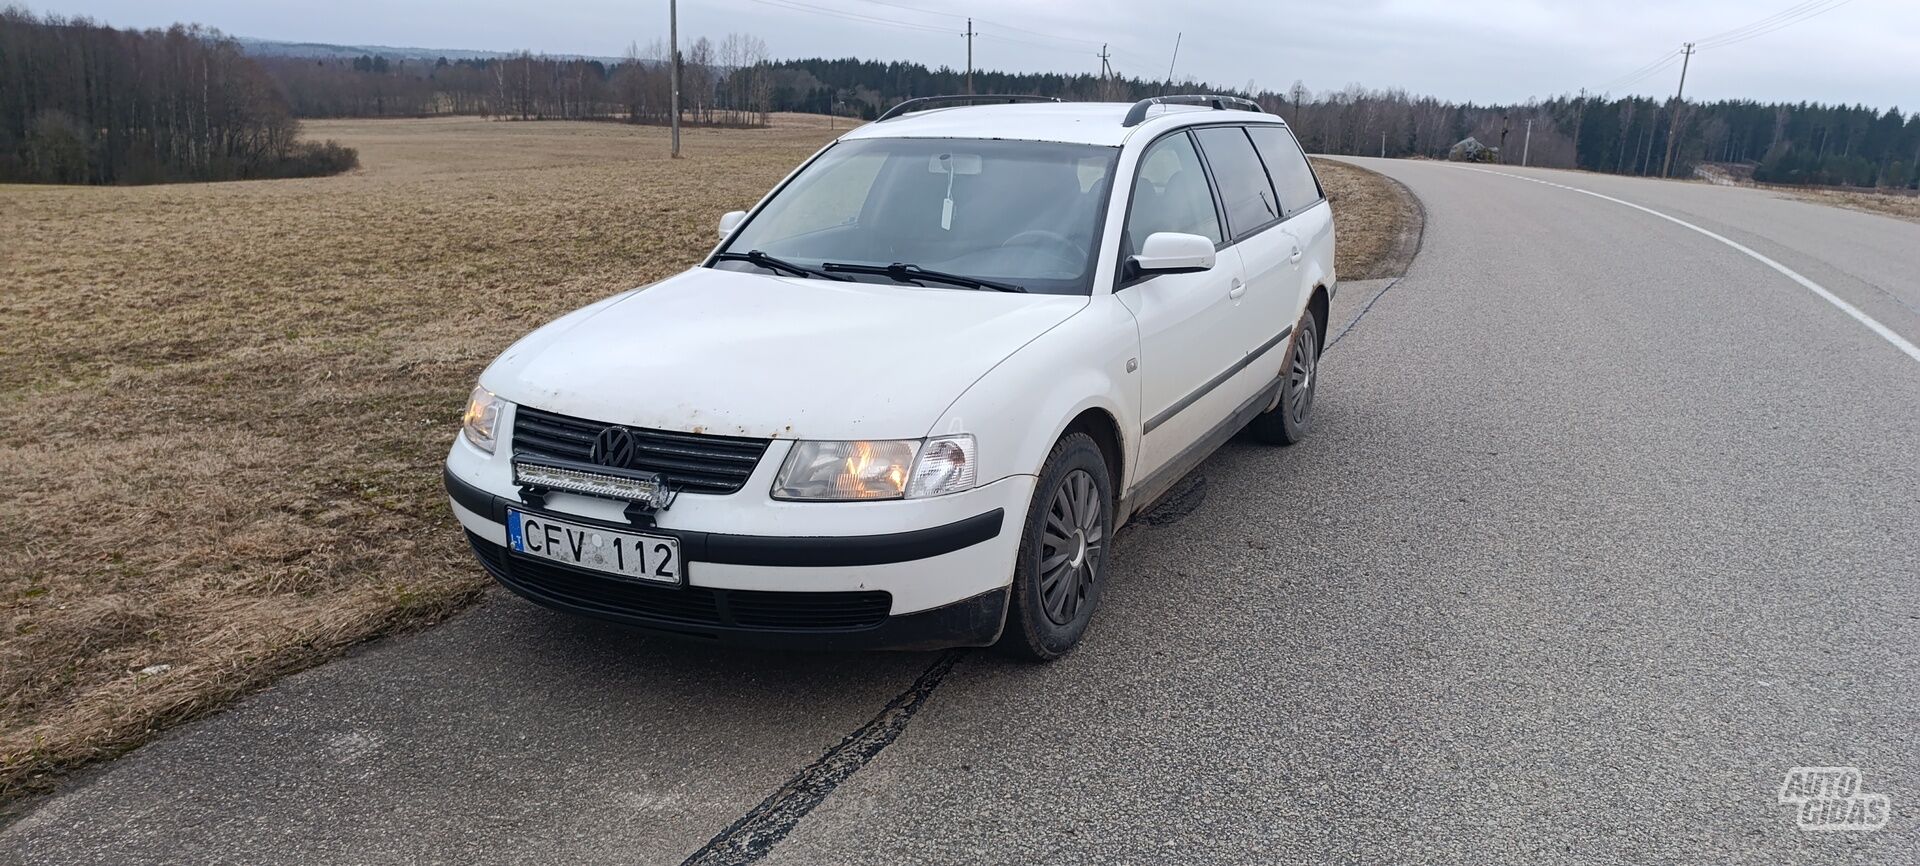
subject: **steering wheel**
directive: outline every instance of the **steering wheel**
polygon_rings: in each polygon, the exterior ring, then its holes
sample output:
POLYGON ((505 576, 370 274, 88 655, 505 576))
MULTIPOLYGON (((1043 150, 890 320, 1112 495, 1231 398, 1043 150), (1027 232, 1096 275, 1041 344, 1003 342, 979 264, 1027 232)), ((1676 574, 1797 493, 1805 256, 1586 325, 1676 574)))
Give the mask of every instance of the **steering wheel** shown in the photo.
POLYGON ((1079 244, 1062 234, 1044 229, 1028 229, 1015 234, 999 246, 1003 248, 1022 246, 1041 246, 1036 241, 1053 245, 1045 251, 1057 257, 1064 263, 1071 265, 1078 265, 1084 257, 1084 252, 1079 244))

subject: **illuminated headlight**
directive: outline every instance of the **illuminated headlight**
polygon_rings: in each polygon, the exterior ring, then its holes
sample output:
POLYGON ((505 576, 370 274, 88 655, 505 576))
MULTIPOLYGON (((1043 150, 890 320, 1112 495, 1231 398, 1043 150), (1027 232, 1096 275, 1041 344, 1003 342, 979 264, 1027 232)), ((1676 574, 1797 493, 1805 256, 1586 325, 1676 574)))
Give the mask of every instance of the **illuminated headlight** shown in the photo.
POLYGON ((462 422, 462 433, 469 443, 483 451, 491 453, 495 450, 497 425, 501 411, 508 403, 485 389, 476 387, 471 394, 462 422))
POLYGON ((826 442, 804 441, 794 444, 777 478, 771 495, 776 499, 810 501, 851 501, 933 497, 972 488, 976 483, 974 438, 968 434, 920 440, 826 442))

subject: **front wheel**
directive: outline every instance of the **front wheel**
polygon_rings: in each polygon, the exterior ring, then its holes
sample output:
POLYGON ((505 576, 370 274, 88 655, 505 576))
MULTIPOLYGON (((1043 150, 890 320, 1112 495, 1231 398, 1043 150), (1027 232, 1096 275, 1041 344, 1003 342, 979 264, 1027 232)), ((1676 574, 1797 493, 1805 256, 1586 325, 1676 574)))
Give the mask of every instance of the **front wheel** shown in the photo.
POLYGON ((1315 390, 1318 382, 1317 367, 1320 354, 1319 322, 1310 308, 1302 316, 1296 327, 1282 374, 1283 381, 1278 405, 1256 417, 1249 426, 1255 438, 1266 444, 1291 445, 1303 440, 1309 431, 1315 390))
POLYGON ((1017 559, 1006 623, 996 649, 1012 656, 1033 661, 1049 661, 1069 653, 1085 633, 1104 586, 1113 525, 1111 481, 1105 459, 1093 439, 1082 432, 1064 436, 1053 449, 1041 473, 1028 511, 1017 559))

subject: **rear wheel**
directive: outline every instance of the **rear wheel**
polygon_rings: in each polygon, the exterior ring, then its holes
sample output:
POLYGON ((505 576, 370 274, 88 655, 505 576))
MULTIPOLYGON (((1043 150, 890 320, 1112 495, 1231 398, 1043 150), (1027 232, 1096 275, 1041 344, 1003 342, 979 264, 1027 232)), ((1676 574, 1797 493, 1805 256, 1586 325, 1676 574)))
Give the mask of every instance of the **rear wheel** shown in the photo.
POLYGON ((1084 433, 1071 433, 1055 445, 1040 476, 1028 512, 1017 560, 1006 624, 996 648, 1011 656, 1036 661, 1049 661, 1070 652, 1085 633, 1104 586, 1113 525, 1111 481, 1105 459, 1094 440, 1084 433))
POLYGON ((1282 373, 1283 381, 1278 405, 1256 417, 1249 426, 1256 439, 1267 444, 1290 445, 1301 441, 1309 432, 1315 388, 1318 382, 1317 367, 1320 354, 1319 322, 1310 308, 1295 326, 1295 332, 1282 373))

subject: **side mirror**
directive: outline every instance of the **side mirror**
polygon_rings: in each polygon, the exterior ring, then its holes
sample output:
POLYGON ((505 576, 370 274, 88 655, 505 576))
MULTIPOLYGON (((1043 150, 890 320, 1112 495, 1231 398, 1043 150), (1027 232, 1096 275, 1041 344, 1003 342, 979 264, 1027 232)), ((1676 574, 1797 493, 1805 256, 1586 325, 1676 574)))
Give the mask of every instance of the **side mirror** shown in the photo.
POLYGON ((718 224, 718 235, 724 240, 747 216, 746 211, 733 211, 723 214, 720 218, 718 224))
POLYGON ((1213 241, 1201 235, 1171 232, 1155 232, 1146 238, 1139 253, 1129 258, 1135 270, 1142 273, 1188 273, 1205 271, 1215 267, 1216 253, 1213 241))

